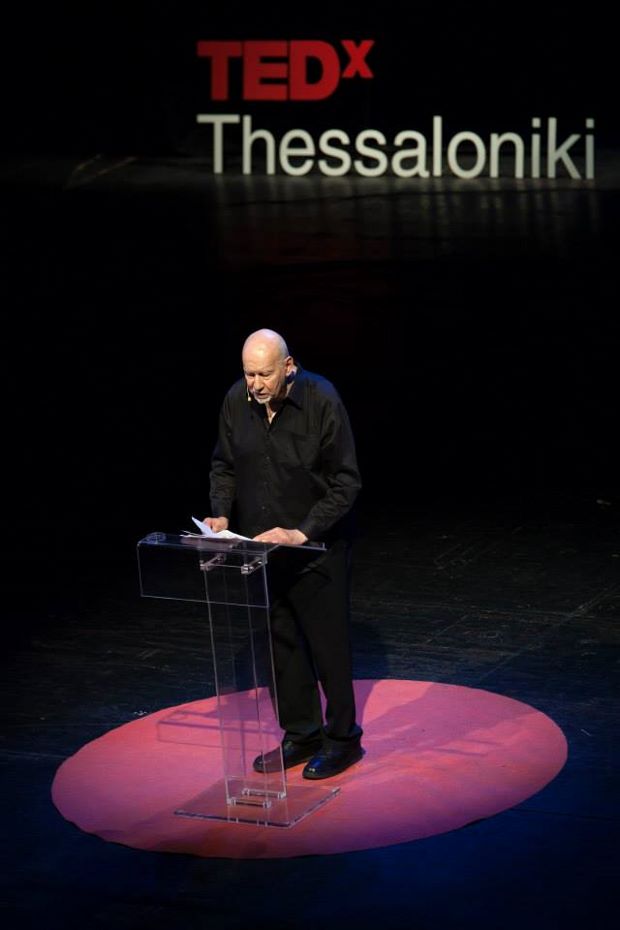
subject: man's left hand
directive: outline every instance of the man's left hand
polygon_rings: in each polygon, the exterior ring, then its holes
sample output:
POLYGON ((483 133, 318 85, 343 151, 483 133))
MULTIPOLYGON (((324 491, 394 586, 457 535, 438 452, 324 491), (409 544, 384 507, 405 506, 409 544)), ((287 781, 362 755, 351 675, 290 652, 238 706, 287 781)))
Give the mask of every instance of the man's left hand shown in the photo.
POLYGON ((300 530, 294 529, 286 529, 279 527, 275 527, 254 537, 254 541, 295 546, 304 544, 309 540, 300 530))

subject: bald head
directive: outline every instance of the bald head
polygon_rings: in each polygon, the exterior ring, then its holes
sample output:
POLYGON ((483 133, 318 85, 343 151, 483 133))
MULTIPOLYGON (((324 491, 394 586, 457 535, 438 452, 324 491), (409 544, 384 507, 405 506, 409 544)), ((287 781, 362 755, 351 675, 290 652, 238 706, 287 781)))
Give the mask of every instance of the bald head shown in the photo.
POLYGON ((242 359, 244 374, 248 391, 259 404, 267 404, 270 408, 279 405, 286 396, 291 377, 295 368, 293 359, 289 354, 287 345, 282 336, 272 330, 262 329, 249 335, 243 346, 242 359))
POLYGON ((247 337, 243 347, 243 353, 250 352, 260 352, 268 354, 283 361, 289 354, 287 344, 281 335, 274 331, 269 329, 260 329, 247 337))

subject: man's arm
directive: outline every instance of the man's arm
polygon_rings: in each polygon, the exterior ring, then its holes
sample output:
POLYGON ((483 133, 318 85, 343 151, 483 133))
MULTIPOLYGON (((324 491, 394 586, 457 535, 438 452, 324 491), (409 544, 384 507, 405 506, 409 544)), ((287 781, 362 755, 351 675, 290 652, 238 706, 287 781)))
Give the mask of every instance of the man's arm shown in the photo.
POLYGON ((324 413, 321 442, 322 460, 322 474, 326 487, 324 496, 314 504, 307 516, 297 528, 310 539, 320 539, 324 534, 350 511, 361 488, 361 479, 357 464, 354 439, 348 415, 338 395, 324 413))
POLYGON ((321 449, 322 477, 325 484, 325 492, 322 498, 316 502, 307 515, 294 530, 276 526, 254 538, 258 541, 290 545, 302 545, 311 539, 319 540, 341 519, 350 511, 361 487, 361 480, 357 465, 354 440, 347 412, 335 391, 331 388, 332 392, 322 412, 321 429, 321 449))
POLYGON ((230 404, 228 396, 224 401, 219 418, 218 437, 211 461, 210 482, 210 494, 211 512, 214 516, 203 520, 216 532, 227 528, 236 494, 234 459, 231 442, 232 432, 230 404), (217 528, 209 521, 214 521, 218 523, 217 528))

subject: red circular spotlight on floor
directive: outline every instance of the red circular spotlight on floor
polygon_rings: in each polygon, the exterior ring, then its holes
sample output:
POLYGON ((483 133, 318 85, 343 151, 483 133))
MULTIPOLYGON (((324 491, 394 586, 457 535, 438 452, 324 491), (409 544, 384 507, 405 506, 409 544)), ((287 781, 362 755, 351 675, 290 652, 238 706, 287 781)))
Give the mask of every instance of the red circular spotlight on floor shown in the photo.
MULTIPOLYGON (((168 708, 130 722, 89 743, 62 764, 53 782, 52 799, 63 816, 81 829, 107 840, 140 849, 191 854, 202 857, 273 858, 340 853, 390 845, 446 832, 513 807, 542 789, 563 767, 567 754, 566 737, 548 716, 519 701, 484 690, 430 682, 399 680, 362 680, 355 683, 358 715, 364 730, 364 760, 324 784, 341 787, 340 793, 323 807, 288 829, 175 817, 174 811, 221 778, 221 757, 217 738, 209 746, 170 742, 159 739, 160 724, 175 708, 168 708)), ((215 718, 216 699, 210 698, 181 706, 215 718)), ((302 783, 301 766, 288 773, 289 785, 302 783)))

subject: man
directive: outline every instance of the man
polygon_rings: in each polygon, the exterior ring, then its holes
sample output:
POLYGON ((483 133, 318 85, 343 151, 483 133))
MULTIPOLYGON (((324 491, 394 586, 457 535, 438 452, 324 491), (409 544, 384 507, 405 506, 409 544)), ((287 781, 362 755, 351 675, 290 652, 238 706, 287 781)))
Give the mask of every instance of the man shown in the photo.
POLYGON ((349 420, 341 400, 330 381, 302 369, 292 358, 281 335, 264 328, 250 335, 242 348, 243 378, 230 388, 221 408, 218 440, 212 459, 210 500, 213 515, 204 520, 216 533, 228 527, 230 520, 238 532, 257 541, 292 546, 321 541, 326 549, 302 564, 292 550, 279 549, 270 563, 271 627, 280 726, 284 729, 283 745, 255 759, 256 771, 272 771, 280 765, 280 751, 286 768, 306 762, 302 776, 317 780, 338 774, 362 758, 361 729, 356 722, 349 639, 349 570, 351 509, 361 486, 349 420), (317 678, 326 697, 326 713, 323 721, 317 678))

